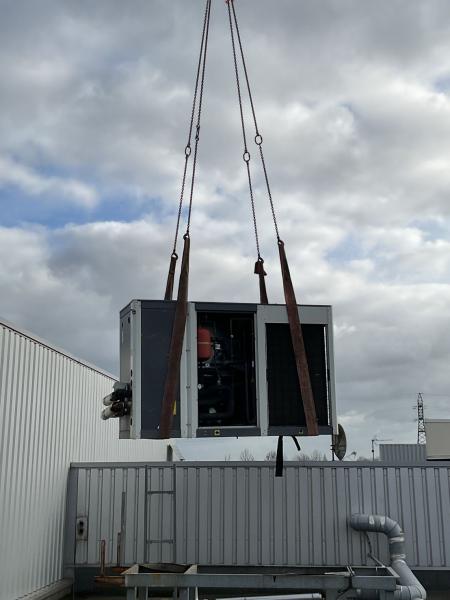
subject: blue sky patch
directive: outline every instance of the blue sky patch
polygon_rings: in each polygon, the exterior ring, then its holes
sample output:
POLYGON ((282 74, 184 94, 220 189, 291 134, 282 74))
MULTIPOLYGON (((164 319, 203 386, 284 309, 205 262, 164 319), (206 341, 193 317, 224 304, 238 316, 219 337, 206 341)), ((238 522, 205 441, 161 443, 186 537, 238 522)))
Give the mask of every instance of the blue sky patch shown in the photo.
POLYGON ((102 198, 94 208, 87 208, 68 201, 64 197, 59 201, 53 197, 43 195, 33 196, 26 194, 15 186, 9 185, 0 188, 0 225, 6 227, 18 227, 28 224, 37 224, 53 229, 60 228, 69 223, 78 224, 83 224, 95 221, 116 221, 129 222, 137 220, 150 213, 158 220, 164 220, 166 211, 161 200, 157 198, 136 201, 135 197, 124 193, 102 198))
POLYGON ((353 260, 361 259, 366 257, 366 254, 363 250, 360 242, 354 234, 348 234, 334 249, 327 253, 326 257, 329 262, 336 265, 349 262, 353 260))
POLYGON ((424 236, 425 240, 429 241, 433 241, 439 239, 448 239, 450 236, 450 230, 448 221, 443 221, 435 219, 424 219, 422 220, 418 219, 410 222, 409 226, 415 228, 420 229, 424 236))
POLYGON ((448 93, 450 90, 450 74, 448 74, 438 78, 433 82, 433 86, 436 91, 443 93, 448 93))

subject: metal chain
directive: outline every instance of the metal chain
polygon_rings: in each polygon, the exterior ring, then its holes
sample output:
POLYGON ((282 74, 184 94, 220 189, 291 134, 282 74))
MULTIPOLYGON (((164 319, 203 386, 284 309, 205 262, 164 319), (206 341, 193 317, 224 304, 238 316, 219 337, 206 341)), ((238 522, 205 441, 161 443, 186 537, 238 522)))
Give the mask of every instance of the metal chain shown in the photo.
POLYGON ((206 60, 209 32, 209 28, 211 8, 211 0, 207 0, 206 12, 205 14, 206 24, 204 44, 202 58, 202 66, 201 73, 200 90, 198 108, 194 152, 192 174, 190 192, 188 215, 185 237, 189 237, 190 225, 192 208, 193 194, 195 179, 197 158, 198 146, 200 131, 201 114, 202 108, 205 73, 206 60))
POLYGON ((228 9, 230 14, 230 3, 231 5, 233 14, 233 18, 236 30, 239 48, 249 97, 253 119, 255 127, 255 136, 254 140, 259 149, 260 156, 264 174, 269 201, 277 239, 279 243, 281 240, 279 233, 278 225, 272 196, 265 161, 262 147, 263 139, 259 132, 254 105, 248 75, 243 49, 241 39, 236 13, 233 0, 228 0, 228 9))
POLYGON ((185 158, 181 189, 177 217, 173 248, 172 255, 176 257, 176 250, 179 232, 180 221, 181 217, 188 163, 191 153, 191 144, 193 125, 196 105, 197 101, 198 87, 203 54, 205 41, 205 35, 209 11, 210 0, 207 0, 205 9, 202 34, 201 40, 201 44, 198 62, 196 76, 194 93, 189 127, 188 140, 184 150, 185 158))
POLYGON ((252 182, 250 168, 250 153, 248 152, 242 101, 239 76, 233 26, 230 5, 233 5, 233 0, 227 0, 231 40, 237 88, 239 106, 244 148, 243 159, 246 165, 252 214, 255 238, 258 260, 262 260, 261 258, 256 216, 252 182))

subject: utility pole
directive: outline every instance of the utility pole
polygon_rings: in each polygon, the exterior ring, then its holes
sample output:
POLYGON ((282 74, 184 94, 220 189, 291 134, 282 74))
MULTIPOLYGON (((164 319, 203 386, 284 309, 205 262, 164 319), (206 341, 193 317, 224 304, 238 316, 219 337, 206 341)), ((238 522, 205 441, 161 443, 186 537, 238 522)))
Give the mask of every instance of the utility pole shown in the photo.
POLYGON ((424 406, 422 393, 418 393, 417 400, 417 415, 418 427, 417 440, 417 444, 426 444, 426 435, 424 419, 424 406))

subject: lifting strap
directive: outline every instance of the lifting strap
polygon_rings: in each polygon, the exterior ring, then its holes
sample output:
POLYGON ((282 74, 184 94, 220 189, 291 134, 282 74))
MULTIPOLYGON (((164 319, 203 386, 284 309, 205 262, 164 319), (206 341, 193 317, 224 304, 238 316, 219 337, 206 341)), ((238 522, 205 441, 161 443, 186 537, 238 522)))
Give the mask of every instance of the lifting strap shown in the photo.
POLYGON ((176 267, 176 263, 178 258, 178 256, 174 250, 171 257, 168 275, 167 280, 165 293, 164 300, 172 300, 173 294, 174 280, 176 267))
POLYGON ((171 427, 174 410, 178 394, 179 376, 179 372, 187 314, 189 267, 190 239, 186 233, 184 239, 184 244, 177 299, 171 341, 168 358, 168 365, 162 405, 160 425, 160 435, 161 439, 167 439, 171 437, 171 427))
POLYGON ((299 317, 297 303, 293 287, 283 241, 279 239, 278 243, 285 300, 294 353, 301 394, 304 410, 308 436, 315 436, 319 434, 313 394, 312 389, 302 330, 299 317))
MULTIPOLYGON (((283 475, 284 460, 283 451, 283 437, 281 434, 278 438, 276 458, 276 462, 275 477, 282 477, 283 475)), ((291 436, 295 444, 298 451, 300 452, 301 448, 299 442, 295 436, 291 436)))
POLYGON ((264 261, 260 256, 255 264, 254 273, 258 275, 259 279, 260 301, 261 304, 269 304, 268 299, 266 287, 265 283, 265 279, 266 273, 264 269, 264 261))

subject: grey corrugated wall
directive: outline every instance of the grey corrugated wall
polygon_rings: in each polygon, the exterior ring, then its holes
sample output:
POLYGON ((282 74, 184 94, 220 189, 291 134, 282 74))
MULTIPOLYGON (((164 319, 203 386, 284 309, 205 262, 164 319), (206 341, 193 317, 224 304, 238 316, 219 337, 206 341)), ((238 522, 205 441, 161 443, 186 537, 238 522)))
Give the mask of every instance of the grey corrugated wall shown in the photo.
POLYGON ((101 398, 111 390, 113 379, 107 374, 4 322, 0 322, 0 579, 0 600, 12 600, 62 578, 62 556, 65 500, 68 469, 71 461, 98 460, 162 460, 165 456, 165 445, 159 442, 118 440, 118 423, 100 421, 101 398))
POLYGON ((426 462, 426 446, 417 444, 380 444, 379 448, 380 458, 381 461, 395 464, 408 463, 422 463, 426 462))
MULTIPOLYGON (((438 465, 393 467, 379 464, 326 463, 286 464, 284 478, 274 478, 274 466, 267 463, 177 463, 173 465, 74 466, 71 472, 71 507, 69 513, 66 564, 89 565, 98 564, 100 539, 106 540, 108 564, 116 562, 118 533, 122 531, 121 563, 128 565, 137 562, 171 561, 202 564, 331 566, 353 564, 366 564, 368 549, 364 536, 348 527, 347 520, 352 513, 363 512, 385 514, 400 522, 405 529, 408 561, 415 568, 450 568, 450 497, 449 486, 450 468, 438 465), (89 538, 76 542, 74 538, 76 515, 87 517, 89 538)), ((372 535, 374 552, 381 560, 388 561, 387 543, 384 536, 372 535)))

